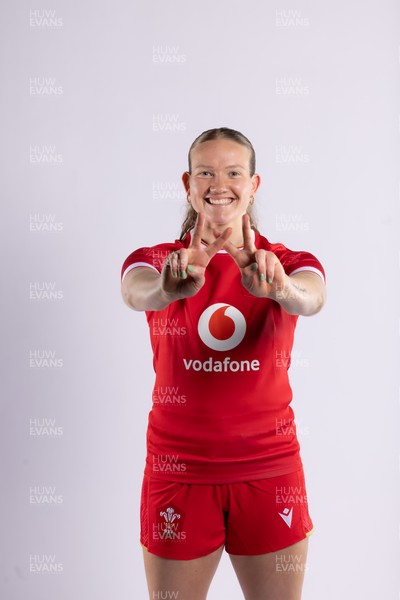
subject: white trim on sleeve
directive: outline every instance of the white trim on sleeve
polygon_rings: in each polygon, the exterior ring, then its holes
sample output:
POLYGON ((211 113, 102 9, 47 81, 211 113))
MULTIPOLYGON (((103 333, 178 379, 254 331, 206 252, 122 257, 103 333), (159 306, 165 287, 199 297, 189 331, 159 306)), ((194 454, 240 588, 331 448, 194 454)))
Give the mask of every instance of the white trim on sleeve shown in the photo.
POLYGON ((304 267, 300 267, 291 272, 289 276, 302 271, 311 271, 319 275, 325 283, 325 279, 323 273, 318 269, 314 267, 310 266, 302 266, 304 267))
POLYGON ((152 265, 148 263, 144 262, 135 262, 126 268, 123 274, 121 281, 121 284, 125 276, 128 272, 134 268, 139 267, 148 267, 157 271, 158 273, 158 270, 152 265))

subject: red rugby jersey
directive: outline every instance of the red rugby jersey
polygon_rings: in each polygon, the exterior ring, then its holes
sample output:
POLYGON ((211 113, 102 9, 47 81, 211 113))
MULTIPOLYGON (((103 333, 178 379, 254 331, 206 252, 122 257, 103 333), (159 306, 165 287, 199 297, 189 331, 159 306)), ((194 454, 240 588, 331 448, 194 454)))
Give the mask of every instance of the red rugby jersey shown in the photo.
MULTIPOLYGON (((222 483, 248 481, 292 472, 302 465, 291 403, 292 395, 288 374, 294 332, 298 316, 290 315, 274 300, 257 298, 246 291, 242 285, 240 272, 232 257, 222 249, 211 260, 206 270, 206 280, 202 289, 193 297, 176 301, 161 311, 146 311, 154 357, 153 363, 156 376, 148 422, 145 473, 157 478, 190 483, 222 483)), ((290 250, 281 244, 272 244, 263 236, 255 233, 255 246, 275 253, 288 275, 303 270, 315 271, 325 280, 324 269, 316 257, 307 252, 290 250)), ((121 280, 130 269, 145 266, 161 271, 164 261, 170 252, 190 244, 190 232, 184 240, 136 250, 123 262, 121 280)))

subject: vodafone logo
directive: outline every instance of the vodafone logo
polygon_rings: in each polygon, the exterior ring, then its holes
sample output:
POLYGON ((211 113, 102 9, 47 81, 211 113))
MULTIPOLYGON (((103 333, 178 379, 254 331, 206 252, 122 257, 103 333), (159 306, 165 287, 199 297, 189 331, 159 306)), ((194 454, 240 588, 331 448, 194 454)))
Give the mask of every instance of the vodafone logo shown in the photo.
MULTIPOLYGON (((225 303, 217 303, 208 307, 201 315, 198 322, 198 332, 201 339, 209 348, 218 351, 228 351, 238 346, 245 336, 246 330, 246 322, 244 316, 237 308, 225 303)), ((232 373, 260 371, 260 361, 255 358, 252 359, 232 360, 230 356, 225 355, 222 360, 217 360, 215 357, 211 356, 203 360, 196 358, 183 358, 183 364, 186 371, 204 372, 211 373, 232 373)))
POLYGON ((246 322, 244 316, 237 308, 225 303, 217 303, 208 307, 201 315, 198 324, 198 332, 201 339, 209 348, 218 351, 227 351, 233 349, 243 340, 246 330, 246 322))

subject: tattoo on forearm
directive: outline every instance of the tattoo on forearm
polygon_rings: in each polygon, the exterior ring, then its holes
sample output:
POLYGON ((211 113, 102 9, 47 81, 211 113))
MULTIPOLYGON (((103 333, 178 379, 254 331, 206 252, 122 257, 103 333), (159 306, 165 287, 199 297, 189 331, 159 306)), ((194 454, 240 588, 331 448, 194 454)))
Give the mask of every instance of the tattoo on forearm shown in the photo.
POLYGON ((294 287, 299 291, 305 293, 308 291, 305 288, 301 287, 297 284, 293 282, 291 282, 293 286, 294 287))

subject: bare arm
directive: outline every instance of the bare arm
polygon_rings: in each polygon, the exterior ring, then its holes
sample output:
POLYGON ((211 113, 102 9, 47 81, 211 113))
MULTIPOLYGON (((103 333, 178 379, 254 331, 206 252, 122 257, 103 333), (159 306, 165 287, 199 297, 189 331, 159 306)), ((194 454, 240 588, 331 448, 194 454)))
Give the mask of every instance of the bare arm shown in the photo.
POLYGON ((228 240, 225 244, 225 248, 235 261, 241 272, 243 286, 254 296, 262 298, 270 298, 278 302, 289 314, 309 316, 318 312, 322 307, 326 298, 325 284, 317 273, 310 271, 301 271, 288 277, 278 258, 274 253, 263 249, 256 249, 252 237, 250 223, 248 215, 243 215, 243 230, 244 244, 243 249, 237 249, 228 240))
POLYGON ((221 235, 217 236, 214 242, 204 249, 201 243, 201 235, 204 227, 205 219, 203 214, 199 214, 194 228, 190 246, 171 253, 167 258, 160 273, 149 267, 136 267, 127 273, 122 282, 121 290, 124 301, 130 308, 140 311, 161 311, 174 301, 195 295, 204 284, 206 267, 213 256, 221 249, 232 232, 231 228, 227 228, 221 235))
POLYGON ((270 296, 274 299, 290 314, 309 316, 315 314, 321 310, 326 300, 326 291, 324 283, 319 275, 311 271, 302 271, 290 276, 285 275, 282 285, 276 287, 275 292, 270 296))
POLYGON ((161 274, 153 269, 146 267, 136 267, 127 273, 124 278, 121 285, 121 291, 124 302, 133 310, 142 311, 147 310, 152 311, 158 311, 163 309, 174 300, 163 291, 161 284, 161 274))

